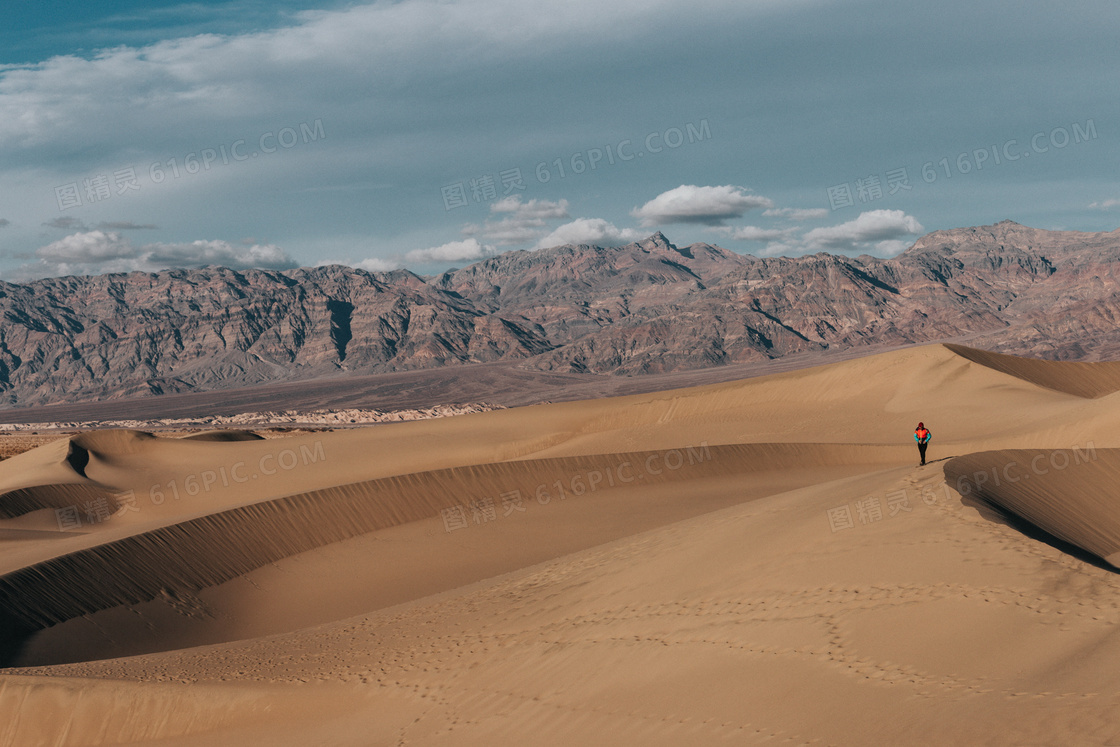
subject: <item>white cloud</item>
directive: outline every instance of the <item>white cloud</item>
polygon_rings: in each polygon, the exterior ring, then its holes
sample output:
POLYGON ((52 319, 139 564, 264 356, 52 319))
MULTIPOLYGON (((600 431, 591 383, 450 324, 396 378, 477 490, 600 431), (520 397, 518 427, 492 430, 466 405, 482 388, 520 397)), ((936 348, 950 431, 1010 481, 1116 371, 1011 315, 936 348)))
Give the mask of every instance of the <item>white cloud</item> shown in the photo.
POLYGON ((798 229, 764 229, 751 226, 722 230, 735 239, 770 242, 758 253, 762 256, 797 256, 821 251, 840 254, 871 254, 881 257, 892 257, 906 250, 913 242, 905 238, 925 231, 917 219, 898 210, 875 210, 862 213, 853 220, 835 226, 816 228, 797 235, 798 229))
POLYGON ((778 241, 769 243, 762 251, 757 253, 761 256, 767 257, 782 256, 797 256, 806 253, 804 248, 795 242, 782 242, 778 241))
POLYGON ((436 246, 411 250, 403 254, 393 254, 387 257, 372 257, 357 261, 351 259, 323 261, 317 264, 343 264, 371 272, 387 272, 411 265, 444 264, 476 261, 490 257, 501 252, 496 246, 483 243, 473 238, 450 242, 436 246))
POLYGON ((277 246, 269 244, 237 245, 215 240, 173 244, 159 243, 135 246, 119 233, 94 230, 69 235, 34 251, 37 262, 21 266, 13 275, 19 278, 140 271, 150 272, 171 268, 187 268, 217 265, 238 269, 260 268, 265 269, 289 269, 296 266, 294 260, 277 246))
MULTIPOLYGON (((121 46, 97 51, 88 57, 59 56, 34 64, 0 66, 0 150, 13 152, 45 145, 62 146, 69 155, 75 142, 104 150, 157 152, 165 159, 167 132, 189 133, 190 143, 205 129, 228 133, 231 128, 249 138, 262 123, 275 124, 280 113, 318 116, 325 103, 368 104, 367 112, 390 123, 400 119, 385 100, 398 96, 410 97, 417 79, 444 80, 448 70, 462 72, 567 51, 575 40, 635 38, 699 14, 702 6, 718 15, 754 13, 779 4, 774 0, 743 5, 729 0, 697 0, 686 7, 673 0, 602 2, 588 0, 554 3, 517 0, 411 0, 407 2, 366 2, 335 10, 314 10, 295 13, 287 27, 234 35, 202 34, 135 47, 121 46)), ((218 147, 222 141, 200 145, 218 147)))
POLYGON ((35 254, 42 262, 64 265, 72 264, 79 265, 89 265, 123 259, 138 259, 138 250, 118 233, 109 233, 96 230, 87 232, 73 234, 38 249, 35 254))
POLYGON ((499 200, 491 206, 491 213, 509 213, 500 221, 487 221, 483 224, 469 223, 463 226, 463 236, 477 236, 486 241, 502 246, 514 244, 526 244, 538 240, 545 232, 545 221, 568 217, 568 199, 562 199, 556 204, 547 199, 532 199, 527 203, 522 203, 520 194, 499 200))
POLYGON ((522 203, 519 194, 502 199, 491 205, 491 213, 510 214, 497 222, 488 220, 483 224, 466 224, 461 231, 465 237, 479 237, 494 244, 504 246, 530 243, 538 239, 544 234, 547 220, 569 218, 567 200, 553 201, 533 199, 526 203, 522 203))
POLYGON ((197 240, 189 243, 179 244, 150 244, 141 248, 141 257, 148 266, 165 267, 190 267, 216 265, 238 269, 260 268, 277 270, 294 268, 298 265, 286 252, 272 244, 255 244, 248 246, 237 246, 224 241, 212 240, 197 240))
POLYGON ((809 231, 802 236, 801 243, 806 251, 839 251, 843 252, 868 251, 874 243, 897 253, 896 249, 902 237, 921 233, 924 229, 916 219, 900 210, 874 210, 862 213, 854 220, 834 226, 817 228, 809 231), (885 244, 881 242, 897 242, 885 244))
POLYGON ((419 264, 453 262, 482 259, 498 253, 496 247, 482 244, 477 239, 471 238, 466 240, 449 242, 439 246, 423 249, 412 250, 405 254, 404 261, 408 263, 419 264))
POLYGON ((771 208, 764 211, 763 215, 769 217, 784 217, 796 221, 802 221, 827 217, 830 211, 824 208, 801 209, 800 208, 771 208))
POLYGON ((520 219, 509 218, 495 222, 487 221, 483 225, 475 224, 465 224, 460 232, 467 237, 479 236, 483 239, 504 246, 528 243, 537 239, 541 235, 546 224, 544 220, 536 219, 520 219))
POLYGON ((901 240, 886 240, 875 243, 875 252, 869 252, 876 256, 883 257, 893 257, 903 252, 912 245, 913 241, 901 240))
POLYGON ((652 226, 669 223, 696 223, 718 226, 728 219, 740 217, 751 209, 773 207, 773 202, 768 198, 746 192, 744 188, 729 185, 715 186, 682 185, 674 189, 664 192, 642 206, 631 211, 632 215, 640 219, 643 226, 652 226))
POLYGON ((601 246, 617 246, 633 242, 645 238, 644 234, 633 229, 621 229, 606 220, 596 218, 592 219, 580 218, 558 227, 545 237, 541 238, 533 248, 539 249, 568 244, 587 244, 601 246))
MULTIPOLYGON (((355 263, 351 266, 370 272, 388 272, 397 269, 400 265, 397 261, 378 258, 368 258, 355 263)), ((324 263, 327 264, 337 264, 334 262, 324 263)))
POLYGON ((373 257, 360 260, 355 260, 351 258, 344 259, 328 258, 314 262, 314 267, 321 267, 339 265, 352 267, 373 273, 388 272, 401 268, 401 263, 398 259, 373 257))
POLYGON ((494 213, 512 213, 514 218, 527 219, 561 219, 569 217, 568 209, 569 203, 565 198, 555 202, 538 199, 532 199, 523 204, 519 195, 512 195, 492 204, 490 210, 494 213))
POLYGON ((754 226, 745 226, 732 229, 729 234, 730 238, 737 240, 752 241, 776 241, 786 239, 790 237, 794 231, 793 229, 766 229, 754 226))
POLYGON ((1099 209, 1106 210, 1118 207, 1120 207, 1120 199, 1107 199, 1105 200, 1091 203, 1088 207, 1092 209, 1099 209))

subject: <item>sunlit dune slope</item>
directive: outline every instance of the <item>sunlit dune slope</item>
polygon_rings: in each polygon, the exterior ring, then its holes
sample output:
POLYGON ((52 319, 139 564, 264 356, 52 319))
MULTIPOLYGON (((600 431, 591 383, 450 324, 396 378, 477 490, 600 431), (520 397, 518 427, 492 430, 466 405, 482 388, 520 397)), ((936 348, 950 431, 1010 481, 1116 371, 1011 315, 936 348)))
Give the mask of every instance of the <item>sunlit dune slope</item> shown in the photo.
MULTIPOLYGON (((307 693, 275 686, 219 684, 185 686, 181 685, 84 680, 60 677, 22 677, 9 675, 0 680, 0 714, 20 709, 19 717, 0 721, 0 743, 3 747, 141 745, 160 744, 169 747, 219 747, 230 744, 308 745, 317 743, 315 731, 343 716, 353 718, 348 712, 369 710, 372 695, 335 685, 307 693)), ((387 720, 403 722, 416 717, 420 709, 400 698, 391 699, 400 714, 387 720)), ((374 724, 372 719, 361 725, 367 732, 374 724)), ((386 715, 378 713, 377 723, 386 724, 386 715)))

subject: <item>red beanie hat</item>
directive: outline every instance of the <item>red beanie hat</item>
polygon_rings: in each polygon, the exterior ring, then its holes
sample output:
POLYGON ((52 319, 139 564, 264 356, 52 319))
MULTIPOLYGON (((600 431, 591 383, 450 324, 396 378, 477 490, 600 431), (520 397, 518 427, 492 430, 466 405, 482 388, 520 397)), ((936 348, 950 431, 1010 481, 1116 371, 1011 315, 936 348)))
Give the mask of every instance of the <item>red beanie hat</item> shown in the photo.
POLYGON ((919 429, 920 429, 924 428, 924 424, 920 422, 917 427, 919 429))

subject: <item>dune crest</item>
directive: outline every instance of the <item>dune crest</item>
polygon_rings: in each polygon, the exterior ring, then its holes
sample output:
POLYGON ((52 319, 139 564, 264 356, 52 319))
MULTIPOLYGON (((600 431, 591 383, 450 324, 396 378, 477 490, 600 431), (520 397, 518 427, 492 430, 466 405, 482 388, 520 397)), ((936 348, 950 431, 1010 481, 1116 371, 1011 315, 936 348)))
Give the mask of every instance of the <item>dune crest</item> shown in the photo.
POLYGON ((949 460, 944 468, 947 481, 964 496, 979 499, 1095 556, 1120 569, 1120 494, 1116 491, 1120 481, 1120 449, 1101 449, 1087 447, 1067 450, 1004 450, 976 453, 949 460))
POLYGON ((1103 397, 1120 390, 1120 362, 1055 361, 1007 355, 954 344, 945 343, 944 347, 964 358, 984 366, 1049 389, 1092 399, 1103 397))
POLYGON ((889 463, 899 457, 894 447, 799 444, 752 444, 692 447, 664 452, 639 452, 505 462, 418 473, 338 486, 256 503, 157 528, 51 558, 0 576, 0 624, 26 634, 95 612, 175 595, 192 595, 279 560, 377 530, 439 517, 445 509, 460 509, 455 518, 468 522, 478 511, 491 514, 485 521, 496 521, 506 499, 533 504, 587 501, 591 517, 617 493, 639 485, 649 491, 662 484, 733 478, 757 479, 758 473, 800 468, 889 463))

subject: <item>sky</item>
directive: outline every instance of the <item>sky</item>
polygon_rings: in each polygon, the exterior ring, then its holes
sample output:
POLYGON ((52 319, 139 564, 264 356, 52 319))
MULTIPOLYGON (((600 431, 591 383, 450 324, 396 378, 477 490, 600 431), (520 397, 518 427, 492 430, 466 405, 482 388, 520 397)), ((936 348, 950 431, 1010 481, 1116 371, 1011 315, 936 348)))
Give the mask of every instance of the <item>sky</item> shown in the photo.
POLYGON ((215 265, 277 269, 339 263, 376 271, 403 268, 429 275, 509 250, 534 250, 563 243, 624 244, 661 231, 676 245, 705 242, 764 257, 815 253, 895 256, 928 231, 1012 221, 1039 228, 1108 232, 1120 226, 1120 44, 1120 4, 1113 0, 889 2, 885 0, 550 0, 401 0, 371 3, 297 0, 41 2, 8 0, 0 29, 0 280, 19 282, 41 277, 215 265))

